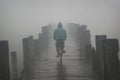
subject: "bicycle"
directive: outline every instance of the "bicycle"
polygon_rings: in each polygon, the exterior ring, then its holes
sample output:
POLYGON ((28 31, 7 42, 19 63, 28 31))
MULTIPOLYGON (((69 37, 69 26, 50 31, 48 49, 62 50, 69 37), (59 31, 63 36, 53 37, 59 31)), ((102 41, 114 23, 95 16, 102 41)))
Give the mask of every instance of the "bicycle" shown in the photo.
POLYGON ((62 48, 59 48, 59 53, 60 61, 62 61, 63 53, 63 52, 62 48))
POLYGON ((60 61, 62 61, 63 53, 64 53, 63 46, 62 44, 59 44, 58 48, 57 46, 58 51, 58 55, 60 59, 60 61))

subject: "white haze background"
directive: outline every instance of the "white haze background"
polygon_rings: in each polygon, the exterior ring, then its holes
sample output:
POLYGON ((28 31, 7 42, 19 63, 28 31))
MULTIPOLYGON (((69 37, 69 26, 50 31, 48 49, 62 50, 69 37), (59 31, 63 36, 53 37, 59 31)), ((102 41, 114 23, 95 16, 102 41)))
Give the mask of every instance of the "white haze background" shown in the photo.
POLYGON ((89 30, 91 31, 92 39, 92 44, 95 45, 95 41, 94 38, 96 34, 105 34, 110 38, 116 38, 120 39, 120 0, 0 0, 0 40, 8 40, 9 42, 10 53, 12 51, 17 51, 18 55, 19 65, 20 68, 22 68, 22 53, 23 55, 22 46, 22 39, 31 35, 35 36, 36 39, 39 32, 40 34, 41 30, 41 27, 50 23, 57 23, 60 21, 64 23, 68 23, 72 22, 74 23, 83 24, 87 25, 89 30))

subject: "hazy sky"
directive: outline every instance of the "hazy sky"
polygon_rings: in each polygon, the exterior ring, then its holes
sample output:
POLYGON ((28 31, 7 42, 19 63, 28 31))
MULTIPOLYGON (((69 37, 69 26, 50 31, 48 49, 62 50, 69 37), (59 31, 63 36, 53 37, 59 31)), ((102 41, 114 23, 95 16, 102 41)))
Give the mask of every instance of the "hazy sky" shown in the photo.
POLYGON ((107 36, 113 38, 119 38, 120 40, 120 4, 120 0, 0 0, 0 40, 9 40, 10 51, 16 51, 20 54, 22 54, 22 38, 32 35, 37 36, 40 31, 41 27, 50 23, 56 23, 60 21, 64 23, 67 23, 72 22, 80 24, 84 24, 88 25, 89 30, 90 29, 92 37, 92 43, 94 43, 94 35, 99 34, 105 34, 109 35, 107 36))

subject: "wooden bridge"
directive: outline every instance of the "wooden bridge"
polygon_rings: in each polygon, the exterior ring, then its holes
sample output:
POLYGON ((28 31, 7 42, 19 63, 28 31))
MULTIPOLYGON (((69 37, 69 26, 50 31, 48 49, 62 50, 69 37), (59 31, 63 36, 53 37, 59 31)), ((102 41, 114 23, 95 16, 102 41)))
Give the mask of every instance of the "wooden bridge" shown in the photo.
POLYGON ((23 78, 23 80, 98 80, 96 74, 93 70, 93 68, 92 64, 88 63, 83 52, 82 54, 79 49, 79 44, 76 43, 78 42, 72 41, 68 41, 70 42, 66 42, 66 46, 65 48, 66 52, 63 56, 63 60, 61 62, 56 56, 55 44, 53 41, 48 48, 49 49, 41 50, 42 51, 38 54, 40 55, 33 56, 33 60, 32 58, 30 69, 29 67, 28 71, 24 71, 23 78))

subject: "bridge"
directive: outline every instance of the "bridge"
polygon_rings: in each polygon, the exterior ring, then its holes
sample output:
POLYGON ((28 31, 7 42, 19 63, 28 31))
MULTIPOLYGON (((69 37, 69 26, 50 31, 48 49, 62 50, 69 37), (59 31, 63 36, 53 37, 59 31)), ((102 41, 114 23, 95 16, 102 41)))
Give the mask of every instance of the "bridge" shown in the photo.
POLYGON ((73 41, 66 41, 66 46, 65 48, 66 52, 63 56, 63 60, 61 62, 56 56, 55 45, 54 47, 55 43, 54 42, 52 43, 51 44, 48 48, 49 49, 46 49, 40 52, 40 54, 36 56, 33 56, 33 57, 29 71, 24 72, 23 79, 24 80, 98 80, 97 77, 96 73, 93 71, 93 67, 92 64, 87 61, 84 54, 80 52, 79 44, 77 42, 73 41))
POLYGON ((61 62, 60 59, 56 57, 57 54, 55 46, 55 42, 53 39, 53 28, 49 25, 42 28, 42 32, 39 36, 39 39, 33 39, 33 37, 32 36, 23 39, 24 63, 24 67, 22 76, 22 80, 119 80, 119 63, 118 59, 117 54, 119 50, 118 44, 118 40, 116 39, 107 39, 106 35, 100 35, 96 36, 96 51, 91 45, 91 38, 89 29, 88 31, 86 25, 79 26, 78 24, 70 24, 67 30, 68 37, 65 43, 65 49, 66 53, 63 56, 63 58, 61 62))

